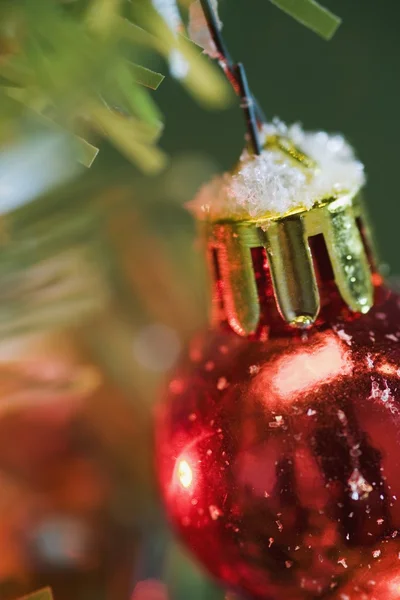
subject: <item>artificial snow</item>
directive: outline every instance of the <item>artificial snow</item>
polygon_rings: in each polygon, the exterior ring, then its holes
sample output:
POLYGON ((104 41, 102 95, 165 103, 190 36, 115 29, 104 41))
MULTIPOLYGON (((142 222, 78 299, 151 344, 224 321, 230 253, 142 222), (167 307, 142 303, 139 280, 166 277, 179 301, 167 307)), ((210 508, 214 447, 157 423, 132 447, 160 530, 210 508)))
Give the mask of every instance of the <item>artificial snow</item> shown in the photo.
POLYGON ((189 206, 199 218, 215 220, 222 219, 257 218, 265 216, 281 215, 296 209, 310 209, 315 203, 335 196, 339 194, 356 192, 365 182, 364 165, 356 159, 352 148, 341 135, 331 135, 323 131, 305 132, 298 123, 288 127, 276 119, 272 124, 265 125, 261 133, 263 140, 279 135, 289 140, 301 151, 315 162, 316 166, 308 167, 297 162, 287 154, 275 147, 264 149, 260 156, 250 156, 247 150, 243 152, 237 169, 231 173, 224 173, 202 187, 189 206))

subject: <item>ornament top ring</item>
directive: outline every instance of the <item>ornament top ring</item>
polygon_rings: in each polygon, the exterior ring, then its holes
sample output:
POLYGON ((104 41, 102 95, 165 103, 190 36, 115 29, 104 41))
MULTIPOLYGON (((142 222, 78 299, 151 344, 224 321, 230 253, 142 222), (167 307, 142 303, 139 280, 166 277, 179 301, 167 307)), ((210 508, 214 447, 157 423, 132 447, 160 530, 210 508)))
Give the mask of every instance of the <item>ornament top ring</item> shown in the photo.
MULTIPOLYGON (((288 325, 299 328, 309 328, 316 320, 320 310, 320 297, 313 254, 309 244, 313 237, 322 236, 340 296, 351 311, 366 314, 373 304, 373 289, 370 264, 363 237, 369 237, 360 194, 360 186, 349 185, 317 198, 311 207, 296 205, 283 213, 268 211, 256 216, 203 218, 203 228, 210 252, 217 263, 222 284, 222 293, 229 324, 238 335, 248 335, 256 331, 260 318, 260 305, 251 250, 258 247, 265 248, 271 275, 275 300, 280 314, 288 325)), ((278 169, 289 162, 290 168, 305 174, 305 183, 313 194, 312 180, 322 170, 317 161, 309 157, 284 136, 269 136, 264 147, 265 152, 273 153, 278 169)), ((255 160, 245 154, 241 162, 255 160)), ((368 247, 372 246, 369 238, 368 247)), ((241 168, 240 162, 236 172, 241 168)))
POLYGON ((319 203, 309 210, 295 210, 284 216, 234 222, 225 221, 205 224, 210 251, 216 251, 229 323, 238 334, 247 335, 256 331, 260 316, 260 307, 251 252, 251 248, 265 247, 270 268, 275 298, 280 314, 287 323, 296 327, 308 327, 315 322, 321 307, 314 262, 308 239, 319 235, 323 236, 334 274, 337 287, 343 300, 353 312, 367 313, 373 302, 373 292, 370 267, 359 226, 363 216, 360 195, 343 194, 319 203))

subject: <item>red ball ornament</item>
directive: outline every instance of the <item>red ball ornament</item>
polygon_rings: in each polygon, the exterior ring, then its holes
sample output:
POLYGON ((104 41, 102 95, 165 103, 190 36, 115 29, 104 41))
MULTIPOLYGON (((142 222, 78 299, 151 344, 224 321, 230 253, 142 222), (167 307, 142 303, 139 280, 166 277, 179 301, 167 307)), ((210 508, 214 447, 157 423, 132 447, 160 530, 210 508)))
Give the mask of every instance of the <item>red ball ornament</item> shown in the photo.
POLYGON ((297 210, 283 217, 235 222, 211 222, 205 226, 214 284, 213 303, 214 311, 211 329, 195 339, 170 383, 167 398, 160 408, 157 436, 157 462, 162 493, 169 517, 180 537, 210 573, 231 588, 259 600, 307 600, 322 598, 342 600, 400 600, 400 298, 385 287, 375 267, 358 196, 342 194, 307 211, 297 210))

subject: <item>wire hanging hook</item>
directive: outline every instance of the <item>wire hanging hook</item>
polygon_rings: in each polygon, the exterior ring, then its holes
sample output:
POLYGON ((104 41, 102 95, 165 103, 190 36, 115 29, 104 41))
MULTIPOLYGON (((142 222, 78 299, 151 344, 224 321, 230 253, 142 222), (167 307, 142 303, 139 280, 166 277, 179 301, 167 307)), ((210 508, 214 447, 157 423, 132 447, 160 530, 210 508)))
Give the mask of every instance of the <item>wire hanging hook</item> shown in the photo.
POLYGON ((211 37, 218 53, 218 59, 220 64, 237 95, 241 98, 241 107, 244 111, 246 120, 246 124, 251 144, 254 154, 261 155, 262 148, 259 137, 259 130, 263 123, 265 123, 265 118, 249 87, 245 70, 242 63, 235 64, 230 55, 222 36, 218 20, 210 0, 200 0, 201 5, 211 37))

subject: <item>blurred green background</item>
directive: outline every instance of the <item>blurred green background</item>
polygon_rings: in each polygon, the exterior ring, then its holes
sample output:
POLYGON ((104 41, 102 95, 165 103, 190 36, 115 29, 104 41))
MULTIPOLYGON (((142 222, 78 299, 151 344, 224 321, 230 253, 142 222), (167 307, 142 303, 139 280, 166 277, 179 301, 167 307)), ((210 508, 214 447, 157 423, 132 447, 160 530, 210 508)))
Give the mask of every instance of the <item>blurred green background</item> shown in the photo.
MULTIPOLYGON (((67 193, 68 203, 60 196, 55 208, 63 207, 57 222, 61 225, 82 215, 82 206, 94 211, 93 206, 104 193, 111 217, 104 218, 107 239, 98 265, 106 271, 106 288, 111 290, 114 320, 95 322, 95 332, 85 342, 100 363, 105 363, 112 379, 129 392, 117 407, 108 392, 100 411, 97 398, 87 420, 97 417, 101 451, 99 464, 108 461, 124 474, 116 489, 121 499, 116 510, 118 528, 136 541, 145 537, 144 551, 120 550, 127 556, 129 581, 121 587, 132 589, 142 580, 164 578, 170 589, 169 600, 211 600, 224 596, 171 541, 160 516, 152 470, 152 409, 159 395, 159 384, 190 336, 205 321, 207 297, 202 257, 196 253, 194 223, 182 206, 213 173, 232 167, 243 149, 244 122, 237 100, 233 97, 230 109, 212 112, 198 105, 177 82, 168 76, 154 95, 166 118, 161 145, 171 157, 169 169, 154 178, 143 176, 105 141, 92 168, 82 177, 88 184, 67 193), (149 327, 161 325, 162 340, 145 337, 149 327), (170 352, 172 334, 176 352, 170 352)), ((400 214, 397 197, 397 147, 399 134, 398 111, 400 96, 399 56, 400 44, 398 30, 400 7, 398 0, 322 0, 323 4, 342 17, 343 23, 332 41, 326 42, 278 10, 267 0, 220 0, 220 11, 224 26, 224 35, 234 58, 245 63, 252 88, 269 119, 277 116, 287 122, 300 121, 305 128, 342 132, 354 146, 368 173, 366 197, 383 259, 390 264, 393 274, 400 274, 400 258, 397 251, 397 221, 400 214)), ((91 597, 78 581, 76 587, 85 598, 126 598, 119 584, 98 595, 98 580, 91 597)), ((147 61, 149 67, 167 74, 167 66, 156 57, 147 61)), ((55 600, 63 600, 64 580, 60 579, 55 600)), ((0 600, 17 597, 0 588, 0 600)), ((39 210, 33 221, 53 216, 39 210)), ((22 228, 16 243, 29 237, 22 228)), ((134 600, 157 596, 136 593, 134 600)), ((3 251, 4 272, 8 273, 7 256, 3 251)), ((47 570, 42 583, 53 583, 47 570)), ((52 230, 45 219, 40 231, 52 230)), ((35 258, 28 244, 29 265, 35 258)), ((111 535, 114 543, 122 547, 116 534, 111 535)), ((30 217, 21 219, 22 225, 30 225, 30 217)), ((160 598, 168 598, 160 590, 160 598)))

